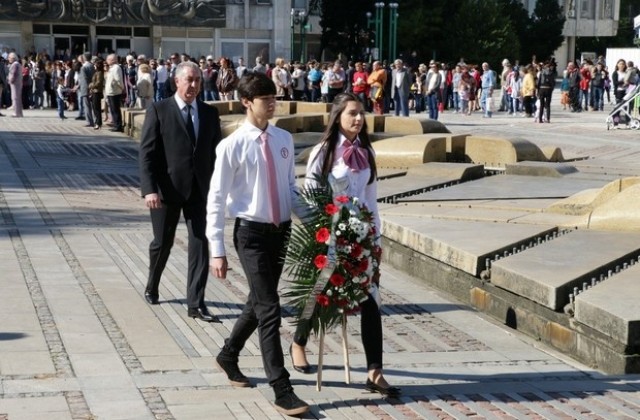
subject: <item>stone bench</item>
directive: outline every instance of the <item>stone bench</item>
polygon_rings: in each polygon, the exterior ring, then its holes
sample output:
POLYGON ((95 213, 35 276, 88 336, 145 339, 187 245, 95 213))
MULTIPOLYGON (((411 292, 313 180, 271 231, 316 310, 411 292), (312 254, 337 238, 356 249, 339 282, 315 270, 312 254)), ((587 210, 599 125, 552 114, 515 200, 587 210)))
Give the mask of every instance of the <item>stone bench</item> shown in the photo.
POLYGON ((301 101, 297 102, 296 109, 296 113, 329 113, 331 110, 332 104, 319 102, 314 103, 310 102, 301 101))
POLYGON ((379 167, 396 168, 407 168, 428 162, 442 162, 446 161, 446 137, 429 134, 427 135, 413 135, 398 137, 394 137, 372 143, 374 149, 376 153, 376 162, 379 167))
POLYGON ((465 158, 467 162, 483 164, 486 168, 505 168, 507 164, 511 164, 522 161, 547 161, 546 157, 536 145, 526 140, 520 139, 509 139, 493 137, 475 136, 471 135, 466 137, 465 144, 465 158))
POLYGON ((438 121, 427 118, 414 118, 389 116, 385 116, 384 125, 384 132, 408 135, 431 133, 450 133, 450 132, 445 125, 438 121))

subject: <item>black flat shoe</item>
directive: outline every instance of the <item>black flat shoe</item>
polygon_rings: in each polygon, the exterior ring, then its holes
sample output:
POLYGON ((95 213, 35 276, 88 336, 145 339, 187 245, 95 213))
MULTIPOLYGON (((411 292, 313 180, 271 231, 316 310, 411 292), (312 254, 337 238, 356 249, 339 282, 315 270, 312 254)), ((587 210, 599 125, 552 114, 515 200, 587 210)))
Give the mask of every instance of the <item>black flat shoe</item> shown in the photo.
POLYGON ((158 302, 159 297, 156 295, 154 295, 149 292, 145 292, 144 297, 148 304, 152 305, 156 305, 160 302, 158 302))
POLYGON ((365 390, 372 392, 377 392, 386 397, 395 398, 399 397, 402 392, 400 388, 392 386, 385 388, 375 384, 368 378, 365 385, 365 390))
POLYGON ((205 322, 210 322, 221 323, 221 320, 217 317, 209 313, 206 308, 188 308, 188 316, 195 319, 199 319, 205 322))
POLYGON ((307 364, 308 365, 299 366, 295 365, 292 352, 292 348, 293 344, 291 344, 289 350, 291 358, 293 368, 298 372, 305 374, 309 374, 313 373, 313 368, 312 366, 307 364))

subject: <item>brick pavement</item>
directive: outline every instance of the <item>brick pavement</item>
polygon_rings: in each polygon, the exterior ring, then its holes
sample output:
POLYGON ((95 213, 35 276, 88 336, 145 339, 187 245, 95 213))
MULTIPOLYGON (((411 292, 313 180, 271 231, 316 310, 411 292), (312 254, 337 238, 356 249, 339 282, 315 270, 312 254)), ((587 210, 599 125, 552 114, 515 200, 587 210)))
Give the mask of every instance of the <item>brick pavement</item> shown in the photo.
MULTIPOLYGON (((54 111, 26 111, 27 119, 0 119, 0 403, 0 419, 155 419, 281 418, 271 404, 273 395, 264 378, 257 338, 252 337, 241 357, 241 367, 257 386, 240 390, 231 388, 213 361, 248 292, 236 255, 230 255, 231 272, 227 281, 210 280, 206 295, 210 309, 223 320, 223 324, 205 324, 187 318, 185 301, 186 231, 182 225, 160 289, 160 306, 150 307, 143 300, 150 224, 137 188, 136 143, 121 135, 82 127, 82 122, 56 120, 54 111)), ((396 270, 383 267, 385 370, 390 382, 403 387, 404 397, 388 401, 361 390, 366 376, 357 316, 349 321, 348 332, 353 382, 345 385, 340 336, 334 332, 327 335, 323 391, 315 391, 315 377, 291 372, 297 393, 314 405, 308 418, 388 418, 431 419, 476 418, 622 419, 640 417, 640 379, 636 376, 608 377, 571 361, 457 303, 396 270)), ((630 131, 603 132, 605 115, 589 115, 578 121, 574 115, 558 115, 549 126, 498 116, 490 120, 443 114, 443 120, 450 120, 452 131, 471 130, 529 135, 551 143, 562 136, 572 154, 596 153, 631 160, 638 151, 635 143, 638 133, 630 131), (587 127, 583 136, 576 134, 575 126, 587 127)), ((281 335, 286 349, 294 331, 287 307, 281 335)), ((317 339, 309 344, 310 361, 318 359, 317 339)))

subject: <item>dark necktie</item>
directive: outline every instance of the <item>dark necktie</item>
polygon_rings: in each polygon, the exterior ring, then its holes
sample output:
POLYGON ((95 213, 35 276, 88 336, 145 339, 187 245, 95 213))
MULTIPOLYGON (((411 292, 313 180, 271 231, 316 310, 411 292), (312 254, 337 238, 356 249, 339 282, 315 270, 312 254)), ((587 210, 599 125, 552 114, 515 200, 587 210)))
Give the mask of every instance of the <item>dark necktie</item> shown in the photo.
POLYGON ((187 105, 187 118, 186 125, 187 131, 191 141, 192 146, 195 148, 196 144, 196 137, 194 125, 192 119, 191 108, 192 110, 192 105, 187 105))

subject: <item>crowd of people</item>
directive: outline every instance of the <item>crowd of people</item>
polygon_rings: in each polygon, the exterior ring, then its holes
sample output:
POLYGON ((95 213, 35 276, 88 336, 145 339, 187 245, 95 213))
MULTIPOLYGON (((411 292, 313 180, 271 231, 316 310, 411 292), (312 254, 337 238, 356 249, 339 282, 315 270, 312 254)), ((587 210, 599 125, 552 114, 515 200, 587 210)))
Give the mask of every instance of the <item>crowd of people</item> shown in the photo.
POLYGON ((57 108, 61 119, 65 118, 64 111, 80 111, 76 119, 87 121, 87 125, 99 130, 103 121, 109 121, 115 131, 123 129, 115 111, 123 106, 143 109, 175 92, 174 71, 179 63, 189 61, 196 63, 201 73, 200 99, 206 101, 238 99, 237 84, 242 75, 252 72, 264 73, 276 84, 276 99, 331 103, 337 94, 345 92, 354 93, 361 101, 366 112, 407 116, 411 111, 428 113, 429 118, 438 119, 439 113, 445 111, 469 115, 481 110, 484 117, 491 118, 496 111, 531 118, 538 122, 550 122, 550 103, 557 79, 561 77, 560 106, 573 112, 603 111, 605 99, 610 103, 612 95, 617 103, 638 83, 638 72, 633 63, 620 60, 610 74, 602 56, 595 61, 569 62, 565 69, 560 70, 553 58, 539 63, 534 56, 528 65, 503 59, 501 72, 497 73, 486 62, 479 65, 469 64, 462 58, 455 64, 441 63, 432 60, 427 64, 417 62, 413 56, 410 64, 397 59, 391 63, 384 61, 362 62, 346 61, 301 63, 278 58, 271 64, 258 57, 253 65, 246 65, 242 57, 235 62, 225 57, 201 56, 197 58, 175 53, 165 60, 132 53, 124 57, 83 54, 68 60, 53 60, 44 52, 20 59, 14 52, 0 63, 0 89, 5 88, 0 94, 0 108, 13 107, 15 116, 21 116, 22 107, 30 109, 57 108), (111 68, 117 64, 119 73, 111 68))

